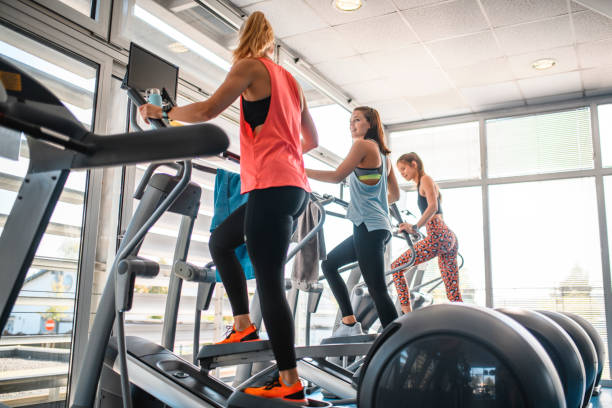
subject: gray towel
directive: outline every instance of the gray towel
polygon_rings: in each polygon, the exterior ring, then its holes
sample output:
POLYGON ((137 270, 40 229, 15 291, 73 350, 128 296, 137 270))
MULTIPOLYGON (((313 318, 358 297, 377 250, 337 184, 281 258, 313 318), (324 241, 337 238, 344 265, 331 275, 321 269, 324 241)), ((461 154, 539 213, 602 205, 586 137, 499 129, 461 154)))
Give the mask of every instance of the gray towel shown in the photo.
MULTIPOLYGON (((301 286, 307 287, 311 284, 318 281, 319 271, 319 260, 326 260, 326 252, 323 229, 321 229, 313 238, 309 240, 301 250, 296 255, 294 259, 293 269, 291 279, 294 284, 299 288, 301 286)), ((321 215, 318 207, 310 200, 307 207, 297 221, 297 227, 292 239, 293 242, 300 242, 318 223, 321 215)))

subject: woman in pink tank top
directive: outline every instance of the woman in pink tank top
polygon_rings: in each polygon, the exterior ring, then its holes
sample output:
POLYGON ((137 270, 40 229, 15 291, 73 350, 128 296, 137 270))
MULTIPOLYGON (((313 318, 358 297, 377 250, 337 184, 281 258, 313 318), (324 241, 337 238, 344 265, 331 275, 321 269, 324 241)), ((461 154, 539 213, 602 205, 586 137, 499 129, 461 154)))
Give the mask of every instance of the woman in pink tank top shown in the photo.
POLYGON ((240 129, 241 181, 241 193, 249 193, 248 201, 231 214, 212 232, 209 244, 210 253, 221 277, 232 307, 234 324, 221 344, 259 340, 257 330, 250 320, 247 287, 244 274, 233 250, 245 242, 254 269, 263 317, 279 370, 279 377, 262 387, 244 389, 245 393, 268 398, 279 398, 296 403, 306 403, 302 384, 298 377, 294 347, 294 324, 284 289, 284 263, 294 220, 304 211, 310 190, 304 167, 302 155, 318 145, 318 136, 301 88, 289 72, 273 62, 274 42, 273 30, 262 12, 254 12, 241 28, 238 48, 234 52, 234 64, 222 85, 208 100, 174 108, 165 114, 158 106, 148 104, 139 108, 143 118, 166 118, 183 122, 201 122, 213 119, 240 97, 241 107, 240 129))

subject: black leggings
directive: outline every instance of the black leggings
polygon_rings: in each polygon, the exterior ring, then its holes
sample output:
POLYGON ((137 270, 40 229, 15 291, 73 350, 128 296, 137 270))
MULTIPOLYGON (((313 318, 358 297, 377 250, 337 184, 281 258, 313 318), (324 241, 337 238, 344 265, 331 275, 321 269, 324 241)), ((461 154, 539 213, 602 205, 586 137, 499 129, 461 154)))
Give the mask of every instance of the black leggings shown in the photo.
POLYGON ((229 298, 234 316, 249 313, 248 297, 246 281, 242 268, 233 250, 246 241, 247 248, 254 270, 263 318, 279 369, 284 370, 296 367, 294 344, 294 327, 293 318, 285 295, 284 276, 284 267, 294 220, 303 212, 308 201, 308 195, 303 189, 296 187, 275 187, 251 191, 247 202, 232 213, 212 232, 209 242, 210 253, 220 275, 229 298))
POLYGON ((386 230, 378 230, 368 231, 365 224, 353 228, 353 235, 345 240, 333 249, 327 256, 327 260, 323 261, 321 265, 324 274, 339 305, 343 318, 354 314, 351 304, 347 286, 337 270, 341 267, 357 260, 364 280, 368 287, 369 293, 374 301, 382 326, 385 327, 398 317, 397 313, 387 289, 385 278, 385 270, 384 255, 385 245, 391 234, 386 230))

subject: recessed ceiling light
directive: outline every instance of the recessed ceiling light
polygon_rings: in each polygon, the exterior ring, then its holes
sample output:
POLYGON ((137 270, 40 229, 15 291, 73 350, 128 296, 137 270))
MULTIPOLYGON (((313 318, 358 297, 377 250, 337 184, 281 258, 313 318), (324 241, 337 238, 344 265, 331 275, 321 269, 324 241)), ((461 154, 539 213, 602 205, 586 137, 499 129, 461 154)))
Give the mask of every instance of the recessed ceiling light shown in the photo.
POLYGON ((362 7, 363 3, 364 0, 333 0, 332 3, 336 9, 347 12, 354 11, 355 11, 362 7))
POLYGON ((168 47, 172 52, 177 53, 184 53, 189 51, 189 50, 186 46, 179 42, 176 42, 169 44, 168 47))
POLYGON ((553 59, 549 58, 544 58, 534 61, 532 64, 532 68, 540 71, 549 69, 555 66, 557 62, 553 59))

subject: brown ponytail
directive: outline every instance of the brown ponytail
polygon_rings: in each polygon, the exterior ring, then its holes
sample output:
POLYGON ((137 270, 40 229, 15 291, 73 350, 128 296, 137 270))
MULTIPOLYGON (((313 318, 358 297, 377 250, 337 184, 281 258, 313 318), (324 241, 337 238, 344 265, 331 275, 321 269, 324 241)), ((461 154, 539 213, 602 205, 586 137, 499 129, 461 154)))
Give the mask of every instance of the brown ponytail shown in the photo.
POLYGON ((359 111, 363 113, 370 126, 364 138, 374 140, 378 144, 380 152, 386 155, 391 153, 387 146, 385 142, 385 137, 381 120, 379 114, 377 110, 373 108, 365 106, 361 106, 354 109, 354 111, 359 111))

